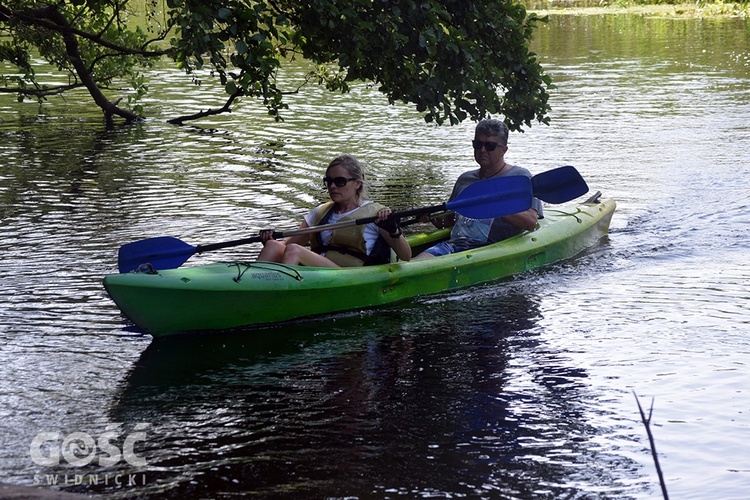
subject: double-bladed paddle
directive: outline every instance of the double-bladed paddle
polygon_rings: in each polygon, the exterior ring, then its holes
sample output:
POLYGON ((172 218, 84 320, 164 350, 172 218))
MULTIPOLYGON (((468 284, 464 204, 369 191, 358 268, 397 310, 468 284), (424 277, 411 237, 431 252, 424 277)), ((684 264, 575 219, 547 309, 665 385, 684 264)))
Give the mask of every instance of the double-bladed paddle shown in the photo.
MULTIPOLYGON (((391 213, 392 217, 401 218, 449 210, 457 212, 470 218, 489 218, 516 213, 528 209, 532 203, 532 192, 530 179, 522 176, 508 176, 473 184, 465 189, 453 200, 443 204, 391 213)), ((155 269, 169 269, 179 267, 194 254, 262 241, 260 236, 204 245, 193 246, 173 237, 164 236, 141 240, 124 245, 120 248, 118 256, 118 267, 121 274, 132 271, 147 263, 155 269)), ((378 217, 368 217, 332 224, 327 224, 281 232, 274 232, 274 238, 284 238, 296 235, 312 233, 374 222, 378 217)))
MULTIPOLYGON (((566 166, 536 175, 532 179, 522 176, 500 177, 472 184, 466 188, 454 199, 443 204, 391 213, 393 218, 402 218, 450 210, 474 219, 492 218, 521 212, 531 207, 533 195, 544 201, 559 203, 573 199, 588 191, 586 183, 574 167, 566 166)), ((163 236, 136 241, 122 246, 118 254, 118 268, 120 273, 130 272, 147 263, 156 269, 170 269, 179 267, 194 254, 262 241, 259 236, 212 244, 193 246, 173 237, 163 236)), ((374 222, 377 217, 368 217, 359 219, 281 232, 274 232, 274 238, 282 238, 295 235, 312 233, 374 222)))

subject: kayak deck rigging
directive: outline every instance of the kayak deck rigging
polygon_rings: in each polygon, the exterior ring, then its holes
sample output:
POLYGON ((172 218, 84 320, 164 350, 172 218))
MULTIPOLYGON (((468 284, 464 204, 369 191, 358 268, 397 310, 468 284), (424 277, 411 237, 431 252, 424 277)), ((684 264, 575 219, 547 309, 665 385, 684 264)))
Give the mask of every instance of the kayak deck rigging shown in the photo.
POLYGON ((250 274, 254 278, 258 278, 265 277, 275 279, 280 275, 286 275, 297 281, 301 281, 303 278, 298 269, 294 266, 279 263, 261 262, 263 261, 242 262, 241 261, 228 264, 231 266, 236 266, 238 275, 233 280, 239 283, 247 272, 251 270, 257 271, 250 274))

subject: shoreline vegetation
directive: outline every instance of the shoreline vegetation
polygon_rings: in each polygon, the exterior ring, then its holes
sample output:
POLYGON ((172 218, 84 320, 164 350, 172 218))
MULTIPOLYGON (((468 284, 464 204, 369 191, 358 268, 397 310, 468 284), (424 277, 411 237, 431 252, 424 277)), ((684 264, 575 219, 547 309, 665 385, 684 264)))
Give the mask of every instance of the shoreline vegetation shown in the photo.
POLYGON ((624 13, 658 17, 727 17, 750 18, 750 0, 735 2, 719 0, 698 0, 694 2, 674 2, 658 0, 650 1, 620 1, 616 0, 611 2, 591 0, 528 0, 524 2, 528 11, 533 12, 541 16, 550 15, 587 15, 620 14, 624 13))

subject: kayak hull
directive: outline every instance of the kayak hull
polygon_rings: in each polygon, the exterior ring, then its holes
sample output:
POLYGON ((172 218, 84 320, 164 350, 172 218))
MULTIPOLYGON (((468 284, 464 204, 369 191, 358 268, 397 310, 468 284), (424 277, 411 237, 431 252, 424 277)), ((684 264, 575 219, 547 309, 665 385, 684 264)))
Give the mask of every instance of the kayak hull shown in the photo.
MULTIPOLYGON (((108 275, 104 279, 105 288, 118 307, 136 326, 156 337, 182 332, 226 330, 244 326, 277 323, 309 316, 374 307, 413 297, 464 287, 493 280, 570 258, 595 243, 606 234, 616 205, 614 200, 601 200, 597 203, 574 205, 547 210, 537 229, 488 246, 435 258, 356 268, 317 268, 266 262, 243 262, 221 263, 159 271, 108 275)), ((409 236, 411 246, 425 245, 446 235, 446 230, 409 236)))

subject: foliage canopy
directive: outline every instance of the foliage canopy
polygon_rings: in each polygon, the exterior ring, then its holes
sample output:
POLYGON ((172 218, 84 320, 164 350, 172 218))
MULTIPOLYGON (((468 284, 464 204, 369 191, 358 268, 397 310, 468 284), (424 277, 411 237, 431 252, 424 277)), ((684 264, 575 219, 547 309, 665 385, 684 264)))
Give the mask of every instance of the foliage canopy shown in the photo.
POLYGON ((113 116, 120 116, 129 121, 139 119, 144 112, 137 100, 148 90, 143 71, 159 58, 168 57, 187 73, 208 68, 224 87, 228 97, 221 107, 169 120, 177 123, 231 110, 237 98, 260 98, 271 114, 280 119, 285 93, 298 89, 283 89, 276 75, 284 62, 300 56, 315 63, 317 69, 307 79, 332 91, 348 91, 351 81, 372 81, 391 102, 413 103, 429 122, 456 124, 464 120, 502 114, 511 129, 520 130, 535 120, 548 124, 548 89, 553 85, 528 46, 539 18, 512 0, 252 0, 0 0, 0 59, 19 67, 18 73, 2 76, 5 85, 0 92, 15 92, 21 99, 34 96, 38 99, 85 86, 111 126, 113 116), (69 85, 51 86, 38 82, 35 76, 34 52, 69 76, 69 85), (134 90, 112 102, 104 93, 115 93, 114 82, 129 81, 134 90), (133 14, 138 13, 146 22, 133 23, 133 14), (127 97, 127 106, 118 104, 127 97))

